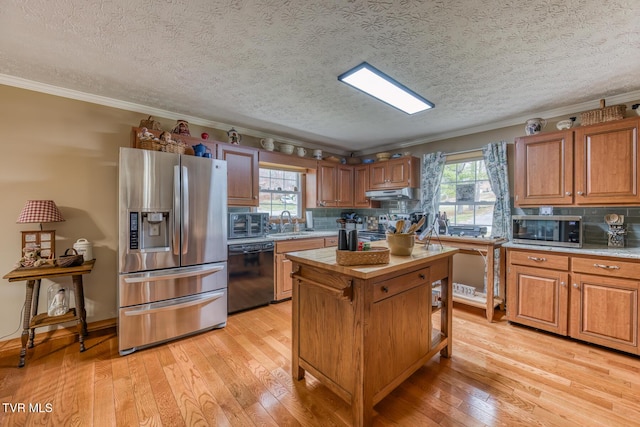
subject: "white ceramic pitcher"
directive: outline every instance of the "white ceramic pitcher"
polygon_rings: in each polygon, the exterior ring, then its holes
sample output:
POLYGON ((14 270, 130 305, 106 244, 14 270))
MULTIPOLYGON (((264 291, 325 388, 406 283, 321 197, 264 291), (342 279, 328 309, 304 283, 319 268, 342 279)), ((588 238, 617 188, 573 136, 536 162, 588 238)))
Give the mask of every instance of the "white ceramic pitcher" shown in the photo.
POLYGON ((273 151, 275 148, 274 139, 272 138, 265 138, 260 140, 260 143, 263 148, 269 151, 273 151))

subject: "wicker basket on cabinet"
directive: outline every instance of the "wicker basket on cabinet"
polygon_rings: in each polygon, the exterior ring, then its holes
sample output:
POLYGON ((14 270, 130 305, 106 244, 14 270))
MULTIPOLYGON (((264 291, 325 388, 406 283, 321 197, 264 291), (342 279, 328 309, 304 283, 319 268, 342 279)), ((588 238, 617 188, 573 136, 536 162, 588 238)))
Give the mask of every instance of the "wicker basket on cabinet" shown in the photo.
POLYGON ((581 113, 581 125, 588 125, 623 119, 626 109, 626 105, 622 104, 606 107, 605 104, 605 99, 600 99, 600 108, 581 113))

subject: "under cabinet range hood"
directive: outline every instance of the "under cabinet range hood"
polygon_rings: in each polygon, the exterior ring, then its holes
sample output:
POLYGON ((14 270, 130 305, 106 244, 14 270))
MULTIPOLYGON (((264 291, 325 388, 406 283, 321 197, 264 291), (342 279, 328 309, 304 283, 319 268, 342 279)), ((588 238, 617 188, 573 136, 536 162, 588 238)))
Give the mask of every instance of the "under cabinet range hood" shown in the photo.
POLYGON ((419 189, 415 188, 410 188, 406 187, 400 189, 378 190, 368 191, 365 193, 366 197, 372 200, 419 200, 419 189))

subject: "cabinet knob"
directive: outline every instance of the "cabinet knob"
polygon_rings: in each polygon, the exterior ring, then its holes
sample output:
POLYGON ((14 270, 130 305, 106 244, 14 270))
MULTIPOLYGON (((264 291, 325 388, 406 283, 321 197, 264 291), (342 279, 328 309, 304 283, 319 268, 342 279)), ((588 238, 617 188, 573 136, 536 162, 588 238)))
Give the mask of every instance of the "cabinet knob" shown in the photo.
POLYGON ((560 284, 562 287, 566 287, 566 283, 563 281, 561 281, 560 284))
POLYGON ((388 293, 389 290, 387 286, 383 286, 382 288, 383 292, 388 293))
POLYGON ((576 283, 574 283, 573 286, 575 289, 579 289, 579 285, 576 283))
POLYGON ((573 194, 570 192, 566 192, 566 194, 565 192, 566 196, 570 196, 573 194))
POLYGON ((420 273, 419 276, 419 278, 424 280, 426 277, 424 274, 420 273))
POLYGON ((543 257, 527 256, 528 259, 531 260, 538 262, 542 262, 546 261, 546 258, 543 257))
POLYGON ((578 191, 577 193, 578 195, 582 195, 585 194, 581 191, 578 191))

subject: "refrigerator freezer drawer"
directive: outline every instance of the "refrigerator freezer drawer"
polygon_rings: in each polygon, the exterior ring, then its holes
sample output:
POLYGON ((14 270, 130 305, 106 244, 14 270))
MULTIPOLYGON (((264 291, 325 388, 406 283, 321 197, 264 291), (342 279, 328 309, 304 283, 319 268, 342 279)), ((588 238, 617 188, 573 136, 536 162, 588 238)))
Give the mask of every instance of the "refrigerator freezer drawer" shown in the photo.
POLYGON ((119 310, 118 328, 119 350, 122 355, 130 353, 140 348, 155 344, 215 327, 225 327, 227 318, 227 288, 214 291, 155 303, 123 308, 119 310))
POLYGON ((215 290, 227 287, 228 274, 226 261, 219 263, 188 267, 169 269, 140 273, 122 274, 119 279, 118 298, 119 308, 150 303, 187 296, 215 290))

